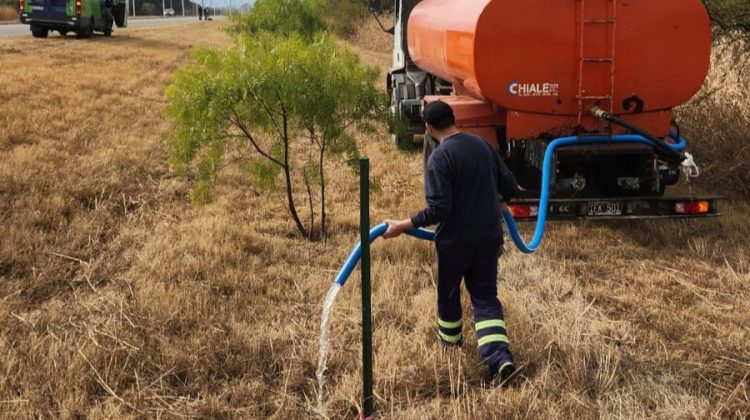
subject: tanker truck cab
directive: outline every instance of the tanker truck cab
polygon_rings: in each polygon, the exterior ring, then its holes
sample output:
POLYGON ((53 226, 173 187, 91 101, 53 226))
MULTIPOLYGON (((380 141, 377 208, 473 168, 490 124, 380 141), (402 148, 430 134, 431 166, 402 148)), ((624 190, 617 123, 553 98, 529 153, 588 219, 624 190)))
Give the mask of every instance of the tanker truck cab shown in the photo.
POLYGON ((19 0, 19 16, 21 23, 29 24, 33 37, 46 38, 50 31, 57 31, 63 36, 71 32, 75 33, 80 38, 90 38, 95 30, 107 36, 111 36, 114 23, 119 27, 127 27, 126 0, 19 0))
POLYGON ((392 29, 386 30, 375 13, 381 11, 382 6, 379 0, 368 0, 368 7, 373 13, 384 31, 393 35, 392 63, 386 78, 386 89, 390 99, 389 120, 392 142, 401 149, 411 149, 418 145, 424 132, 424 124, 421 117, 421 109, 424 96, 439 94, 450 94, 452 86, 417 67, 410 57, 407 42, 407 25, 409 17, 412 11, 422 0, 394 0, 393 7, 394 20, 392 29))

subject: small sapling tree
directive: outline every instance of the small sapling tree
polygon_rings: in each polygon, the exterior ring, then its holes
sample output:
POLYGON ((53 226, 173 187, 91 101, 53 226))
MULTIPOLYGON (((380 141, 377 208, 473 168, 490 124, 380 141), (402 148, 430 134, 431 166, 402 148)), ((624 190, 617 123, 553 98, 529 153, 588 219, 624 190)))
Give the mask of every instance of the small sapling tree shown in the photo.
POLYGON ((203 50, 196 54, 196 62, 179 71, 174 82, 168 89, 167 115, 175 121, 176 127, 166 144, 176 170, 196 176, 195 200, 205 201, 218 172, 219 164, 226 151, 239 141, 261 161, 253 166, 253 173, 268 186, 277 175, 283 175, 287 208, 300 234, 308 238, 324 236, 326 228, 326 192, 325 157, 339 155, 349 160, 358 158, 356 143, 346 131, 351 127, 366 129, 380 114, 382 97, 375 85, 378 70, 363 65, 355 54, 340 46, 328 35, 318 34, 311 42, 300 35, 280 37, 265 33, 257 33, 251 36, 241 34, 227 51, 203 50), (312 221, 304 224, 298 211, 293 186, 297 183, 305 183, 312 221), (316 231, 313 220, 313 196, 311 183, 318 185, 318 199, 320 203, 319 225, 316 231), (316 151, 314 158, 303 159, 305 151, 311 148, 316 151))

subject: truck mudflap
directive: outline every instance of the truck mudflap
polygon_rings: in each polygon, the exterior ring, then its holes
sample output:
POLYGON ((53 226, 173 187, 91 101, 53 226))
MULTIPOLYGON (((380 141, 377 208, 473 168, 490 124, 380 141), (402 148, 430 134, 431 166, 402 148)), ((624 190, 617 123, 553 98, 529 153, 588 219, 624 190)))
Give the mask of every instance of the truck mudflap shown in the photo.
MULTIPOLYGON (((547 220, 574 220, 589 219, 593 220, 644 219, 677 218, 691 218, 719 216, 718 201, 722 198, 718 196, 701 196, 697 197, 632 197, 571 199, 550 199, 548 205, 547 220)), ((515 219, 519 221, 531 221, 536 220, 539 210, 539 199, 518 199, 511 202, 508 206, 515 219)))

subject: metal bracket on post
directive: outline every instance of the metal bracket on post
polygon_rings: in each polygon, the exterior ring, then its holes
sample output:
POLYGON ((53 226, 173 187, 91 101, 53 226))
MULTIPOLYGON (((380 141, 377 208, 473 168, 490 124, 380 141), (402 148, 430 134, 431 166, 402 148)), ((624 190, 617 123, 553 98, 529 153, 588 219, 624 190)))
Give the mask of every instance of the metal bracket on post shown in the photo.
POLYGON ((369 159, 363 157, 360 161, 360 232, 361 253, 362 307, 362 339, 363 371, 363 408, 360 418, 365 420, 372 419, 373 413, 373 389, 372 366, 372 339, 371 306, 370 259, 370 246, 369 195, 369 159))

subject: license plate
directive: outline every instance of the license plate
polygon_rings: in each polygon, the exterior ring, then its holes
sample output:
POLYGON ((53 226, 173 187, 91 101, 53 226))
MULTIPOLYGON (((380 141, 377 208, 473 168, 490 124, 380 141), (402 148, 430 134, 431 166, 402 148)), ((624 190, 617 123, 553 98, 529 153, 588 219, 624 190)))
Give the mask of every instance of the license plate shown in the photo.
POLYGON ((622 215, 622 203, 618 202, 590 202, 588 208, 588 216, 603 216, 622 215))

